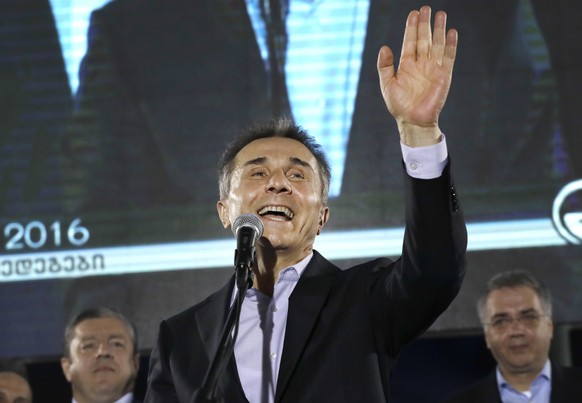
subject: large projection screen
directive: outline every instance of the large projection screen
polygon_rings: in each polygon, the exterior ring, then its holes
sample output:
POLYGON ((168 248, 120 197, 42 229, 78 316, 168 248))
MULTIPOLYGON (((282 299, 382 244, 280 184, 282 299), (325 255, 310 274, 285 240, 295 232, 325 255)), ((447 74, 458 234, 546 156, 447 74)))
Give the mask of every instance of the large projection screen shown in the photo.
MULTIPOLYGON (((160 320, 205 298, 231 276, 235 241, 217 218, 216 162, 228 139, 248 124, 274 115, 265 26, 255 2, 239 0, 3 0, 0 4, 0 224, 2 239, 0 262, 0 357, 53 357, 61 354, 62 331, 69 317, 85 307, 104 304, 119 309, 137 324, 143 350, 152 348, 160 320)), ((451 92, 439 123, 447 139, 455 181, 468 223, 469 239, 468 272, 459 296, 428 332, 452 334, 479 329, 474 304, 485 281, 496 272, 517 268, 529 269, 552 289, 556 323, 582 322, 582 99, 582 40, 582 5, 569 1, 444 0, 429 2, 434 10, 445 9, 449 25, 458 29, 460 41, 451 92)), ((332 162, 331 218, 314 247, 341 267, 378 256, 398 257, 402 246, 403 224, 402 170, 398 133, 380 95, 375 64, 380 45, 387 44, 399 55, 406 14, 422 2, 395 0, 291 1, 286 23, 288 39, 284 78, 292 117, 322 143, 332 162)))

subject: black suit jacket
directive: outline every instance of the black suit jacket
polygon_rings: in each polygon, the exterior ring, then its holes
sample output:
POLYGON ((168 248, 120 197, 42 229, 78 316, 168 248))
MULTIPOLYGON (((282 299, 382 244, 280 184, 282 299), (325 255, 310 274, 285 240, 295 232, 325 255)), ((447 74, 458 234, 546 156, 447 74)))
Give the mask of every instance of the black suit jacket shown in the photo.
MULTIPOLYGON (((275 402, 372 402, 387 401, 389 393, 389 376, 396 357, 403 346, 428 328, 447 307, 459 290, 465 267, 466 230, 447 167, 442 177, 431 180, 406 179, 406 228, 402 258, 395 261, 380 258, 346 270, 340 269, 315 252, 291 296, 275 402)), ((229 304, 233 285, 232 281, 204 301, 161 323, 158 341, 151 355, 146 402, 190 402, 200 386, 217 346, 229 304)), ((228 364, 218 384, 222 399, 229 403, 246 401, 233 358, 228 364)))
MULTIPOLYGON (((550 403, 573 403, 582 402, 582 388, 579 386, 582 381, 582 369, 563 367, 552 365, 552 387, 550 397, 550 403)), ((465 388, 446 399, 441 403, 464 403, 468 402, 477 403, 502 403, 498 389, 495 370, 485 378, 465 388)))

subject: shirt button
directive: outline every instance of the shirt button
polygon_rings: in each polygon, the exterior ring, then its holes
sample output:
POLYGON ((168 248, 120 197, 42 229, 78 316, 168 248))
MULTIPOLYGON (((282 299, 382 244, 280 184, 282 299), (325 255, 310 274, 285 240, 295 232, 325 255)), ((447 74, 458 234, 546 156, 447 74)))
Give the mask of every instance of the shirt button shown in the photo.
POLYGON ((272 309, 273 312, 277 312, 278 310, 279 309, 275 306, 273 306, 272 309))
POLYGON ((274 359, 276 358, 277 354, 275 353, 271 353, 270 355, 271 359, 275 360, 274 359))
POLYGON ((417 162, 413 161, 409 163, 409 168, 413 171, 417 170, 418 166, 417 162))

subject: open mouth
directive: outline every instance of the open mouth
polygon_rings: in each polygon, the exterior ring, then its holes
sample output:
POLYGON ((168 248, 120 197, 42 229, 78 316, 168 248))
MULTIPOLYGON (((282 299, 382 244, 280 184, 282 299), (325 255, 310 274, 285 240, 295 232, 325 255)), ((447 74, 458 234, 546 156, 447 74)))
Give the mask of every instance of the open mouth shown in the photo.
POLYGON ((294 213, 289 208, 282 206, 265 206, 257 212, 262 217, 269 215, 272 215, 285 218, 285 219, 290 220, 294 217, 294 213))

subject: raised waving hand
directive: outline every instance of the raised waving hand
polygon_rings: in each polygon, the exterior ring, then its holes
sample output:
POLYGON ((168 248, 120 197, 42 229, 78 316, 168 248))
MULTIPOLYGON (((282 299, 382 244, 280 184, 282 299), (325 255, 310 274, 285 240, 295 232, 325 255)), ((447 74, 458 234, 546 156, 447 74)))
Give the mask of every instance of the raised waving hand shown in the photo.
POLYGON ((400 62, 397 72, 394 65, 394 56, 390 47, 384 46, 380 49, 377 65, 382 94, 388 109, 397 121, 402 143, 414 147, 434 144, 439 141, 441 133, 438 123, 440 112, 444 106, 452 80, 452 74, 458 41, 458 32, 454 29, 446 30, 446 13, 442 11, 436 13, 434 21, 434 31, 431 32, 431 8, 424 5, 420 10, 414 10, 410 12, 407 19, 400 62))

